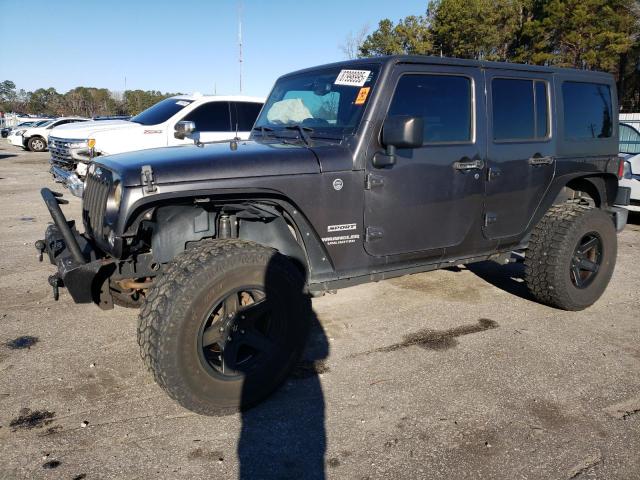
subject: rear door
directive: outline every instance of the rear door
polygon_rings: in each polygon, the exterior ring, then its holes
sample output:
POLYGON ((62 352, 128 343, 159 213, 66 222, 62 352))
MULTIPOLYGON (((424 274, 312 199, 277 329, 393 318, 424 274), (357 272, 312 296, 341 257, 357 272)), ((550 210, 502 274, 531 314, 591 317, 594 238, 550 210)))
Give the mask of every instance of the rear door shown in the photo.
POLYGON ((555 140, 552 134, 552 119, 551 110, 553 90, 552 85, 553 78, 551 74, 488 69, 486 73, 486 80, 488 100, 488 168, 483 231, 486 238, 493 239, 521 235, 527 227, 552 180, 555 172, 555 140))
POLYGON ((479 228, 484 190, 484 158, 486 150, 484 114, 485 109, 482 74, 480 68, 430 65, 408 65, 395 68, 392 80, 395 87, 386 116, 403 115, 418 116, 424 119, 424 142, 421 148, 396 150, 396 163, 390 167, 374 168, 370 157, 367 163, 367 182, 365 197, 366 250, 370 255, 383 256, 421 252, 420 256, 424 258, 442 255, 446 248, 459 246, 479 228))
POLYGON ((262 103, 252 102, 230 102, 231 106, 231 124, 235 134, 236 130, 240 139, 247 139, 262 108, 262 103))

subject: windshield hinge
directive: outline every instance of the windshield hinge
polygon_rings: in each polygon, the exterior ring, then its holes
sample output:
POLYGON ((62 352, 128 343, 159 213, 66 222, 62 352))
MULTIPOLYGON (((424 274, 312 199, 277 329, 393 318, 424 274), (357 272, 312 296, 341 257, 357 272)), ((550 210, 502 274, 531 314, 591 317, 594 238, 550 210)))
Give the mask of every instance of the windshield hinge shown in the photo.
POLYGON ((143 191, 146 193, 151 193, 156 192, 157 188, 154 182, 154 177, 152 167, 149 165, 145 165, 141 167, 141 182, 143 186, 143 191))
POLYGON ((365 188, 366 190, 370 190, 377 187, 381 187, 384 183, 384 178, 381 176, 376 175, 371 173, 368 173, 365 180, 365 188))

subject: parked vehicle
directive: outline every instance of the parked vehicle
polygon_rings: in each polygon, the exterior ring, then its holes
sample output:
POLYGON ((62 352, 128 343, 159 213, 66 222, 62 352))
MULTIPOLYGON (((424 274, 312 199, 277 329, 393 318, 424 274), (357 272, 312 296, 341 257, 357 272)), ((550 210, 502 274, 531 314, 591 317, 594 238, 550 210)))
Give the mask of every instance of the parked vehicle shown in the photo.
POLYGON ((237 136, 243 139, 247 138, 265 99, 240 96, 212 96, 192 95, 190 96, 176 96, 163 100, 127 121, 121 120, 94 122, 82 125, 72 125, 57 129, 50 139, 51 163, 51 172, 56 180, 70 186, 72 193, 81 196, 83 182, 89 164, 95 157, 166 146, 192 144, 194 140, 203 141, 225 140, 237 136), (175 136, 175 126, 182 121, 195 122, 198 126, 197 137, 175 136))
MULTIPOLYGON (((634 211, 640 211, 640 131, 633 124, 621 123, 619 125, 620 138, 619 149, 621 157, 624 159, 624 173, 623 177, 620 181, 620 185, 630 189, 630 203, 626 208, 634 211)), ((640 128, 640 121, 636 123, 640 128)))
POLYGON ((30 121, 26 121, 28 122, 22 122, 14 126, 10 127, 5 127, 0 130, 0 136, 3 138, 7 138, 10 132, 13 130, 29 127, 35 124, 37 122, 30 121))
POLYGON ((357 60, 316 67, 285 75, 277 81, 247 141, 151 150, 98 158, 89 169, 83 201, 84 234, 66 220, 59 206, 60 195, 43 188, 42 194, 55 222, 36 245, 58 268, 50 280, 55 296, 63 284, 75 302, 141 307, 137 334, 142 357, 163 389, 180 404, 198 413, 213 414, 250 406, 265 398, 287 377, 304 346, 309 324, 309 294, 397 276, 486 260, 511 262, 513 251, 524 252, 525 281, 534 299, 564 310, 586 309, 600 297, 610 280, 616 262, 617 234, 626 224, 628 189, 617 186, 623 164, 618 157, 617 97, 613 76, 603 73, 524 65, 414 56, 393 56, 357 60))
POLYGON ((19 124, 24 126, 18 126, 10 129, 7 135, 7 139, 9 143, 15 146, 22 146, 22 135, 28 128, 46 126, 44 125, 52 121, 50 120, 41 120, 33 122, 23 122, 19 124), (24 124, 31 124, 29 125, 22 125, 24 124))
POLYGON ((62 117, 46 121, 40 125, 19 130, 13 135, 9 137, 10 141, 13 145, 22 147, 25 149, 36 152, 41 152, 47 150, 47 144, 50 132, 53 128, 72 123, 85 122, 90 119, 80 117, 62 117))

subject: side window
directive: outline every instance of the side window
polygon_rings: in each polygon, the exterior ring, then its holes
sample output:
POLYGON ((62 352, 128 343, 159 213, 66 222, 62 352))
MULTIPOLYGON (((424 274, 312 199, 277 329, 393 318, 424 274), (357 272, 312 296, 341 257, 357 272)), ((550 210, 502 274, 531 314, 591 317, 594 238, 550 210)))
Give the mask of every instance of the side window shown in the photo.
POLYGON ((183 120, 195 122, 197 131, 206 132, 230 132, 235 130, 231 128, 230 113, 230 107, 229 102, 223 101, 207 102, 200 106, 185 116, 183 120))
POLYGON ((236 131, 236 122, 238 131, 249 131, 252 129, 256 119, 262 107, 262 103, 244 102, 231 102, 232 107, 231 110, 231 117, 232 129, 236 131))
POLYGON ((424 121, 424 143, 455 143, 472 141, 473 136, 472 123, 472 83, 468 77, 451 75, 408 74, 401 77, 397 85, 389 110, 388 115, 406 115, 422 117, 424 121))
POLYGON ((566 81, 562 85, 562 90, 564 110, 564 134, 566 139, 584 139, 607 138, 611 137, 613 131, 611 94, 609 85, 566 81))
POLYGON ((549 137, 549 120, 547 82, 526 79, 504 78, 494 78, 491 83, 492 95, 493 140, 498 141, 521 140, 541 140, 549 137))

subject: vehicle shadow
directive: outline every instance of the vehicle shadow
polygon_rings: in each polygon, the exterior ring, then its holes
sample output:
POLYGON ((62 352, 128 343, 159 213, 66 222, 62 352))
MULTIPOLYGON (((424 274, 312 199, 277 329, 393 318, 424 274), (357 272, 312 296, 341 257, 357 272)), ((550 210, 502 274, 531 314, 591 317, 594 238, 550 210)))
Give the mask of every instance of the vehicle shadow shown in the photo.
POLYGON ((16 157, 17 155, 18 154, 8 153, 0 153, 0 160, 1 160, 12 157, 16 157))
POLYGON ((629 211, 628 219, 628 223, 631 224, 636 225, 640 225, 640 212, 633 211, 629 211))
MULTIPOLYGON (((327 337, 314 312, 309 298, 306 303, 311 325, 307 342, 301 360, 294 368, 292 373, 276 393, 258 405, 242 412, 242 424, 237 450, 239 462, 239 480, 258 479, 307 479, 320 480, 325 478, 325 453, 326 449, 325 414, 325 404, 319 374, 326 370, 323 360, 327 358, 329 351, 327 337)), ((252 386, 244 384, 243 392, 252 386)), ((267 280, 266 289, 269 298, 269 284, 267 280)), ((299 284, 301 296, 303 286, 299 284)))
POLYGON ((486 261, 465 265, 468 270, 485 281, 498 288, 508 293, 530 301, 538 303, 536 299, 531 295, 524 282, 524 262, 518 262, 502 265, 492 261, 486 261))

